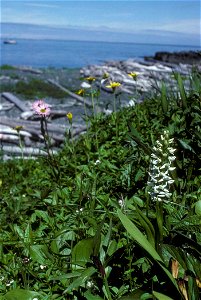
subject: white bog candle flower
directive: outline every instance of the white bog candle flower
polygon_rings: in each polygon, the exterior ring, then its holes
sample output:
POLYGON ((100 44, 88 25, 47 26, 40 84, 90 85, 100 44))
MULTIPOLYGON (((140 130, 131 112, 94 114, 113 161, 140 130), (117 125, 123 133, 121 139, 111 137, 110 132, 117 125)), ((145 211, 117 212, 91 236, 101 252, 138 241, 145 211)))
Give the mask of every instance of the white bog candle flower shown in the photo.
POLYGON ((174 139, 169 139, 169 131, 164 131, 163 135, 161 135, 160 140, 156 140, 156 146, 153 147, 153 152, 151 155, 151 160, 150 165, 148 185, 149 191, 148 191, 153 201, 164 201, 170 198, 172 194, 169 190, 170 185, 174 183, 174 181, 171 177, 170 172, 176 168, 171 166, 176 157, 172 154, 177 150, 172 148, 172 146, 174 139))

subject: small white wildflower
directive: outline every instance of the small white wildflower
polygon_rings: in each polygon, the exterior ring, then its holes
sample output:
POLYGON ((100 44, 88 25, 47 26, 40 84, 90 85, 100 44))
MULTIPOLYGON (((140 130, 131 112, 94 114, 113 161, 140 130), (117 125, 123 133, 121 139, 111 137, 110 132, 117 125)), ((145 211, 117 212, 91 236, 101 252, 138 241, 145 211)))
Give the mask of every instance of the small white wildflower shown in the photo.
POLYGON ((77 213, 79 213, 83 211, 85 209, 83 208, 79 208, 81 209, 77 209, 76 212, 77 213))
POLYGON ((101 161, 100 160, 96 160, 94 164, 96 165, 100 163, 101 161))
POLYGON ((175 154, 173 153, 177 150, 170 147, 168 147, 167 150, 168 150, 170 154, 175 154))
POLYGON ((156 142, 157 146, 158 151, 162 146, 162 145, 158 140, 156 142))
POLYGON ((172 171, 176 169, 176 167, 169 167, 169 171, 172 171))
POLYGON ((46 268, 48 266, 44 265, 40 265, 40 269, 42 269, 42 270, 46 268))
POLYGON ((88 281, 86 285, 86 288, 92 288, 94 285, 95 284, 91 281, 88 281))
POLYGON ((170 162, 174 161, 176 157, 174 156, 169 156, 168 159, 170 162))
POLYGON ((170 164, 167 163, 163 164, 160 168, 160 170, 166 169, 166 168, 170 166, 168 165, 170 164))
POLYGON ((14 280, 11 280, 7 282, 6 285, 6 286, 10 286, 13 282, 14 284, 14 280))

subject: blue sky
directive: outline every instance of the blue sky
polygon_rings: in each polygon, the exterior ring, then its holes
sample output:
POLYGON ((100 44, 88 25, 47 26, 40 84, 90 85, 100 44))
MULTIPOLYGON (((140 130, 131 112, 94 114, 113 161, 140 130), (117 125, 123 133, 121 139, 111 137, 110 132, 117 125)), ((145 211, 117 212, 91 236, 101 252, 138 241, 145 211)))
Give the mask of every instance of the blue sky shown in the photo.
POLYGON ((39 0, 28 0, 24 1, 16 0, 1 0, 1 22, 21 23, 28 24, 46 25, 55 27, 82 28, 93 30, 101 30, 104 32, 110 31, 117 32, 122 32, 140 34, 146 33, 147 34, 159 33, 163 38, 167 37, 167 43, 171 38, 171 34, 174 39, 178 39, 182 36, 188 43, 188 36, 196 45, 200 46, 200 0, 193 0, 189 1, 185 0, 163 1, 165 0, 155 1, 138 1, 132 0, 128 1, 124 0, 120 1, 114 0, 107 1, 101 0, 81 1, 39 0))

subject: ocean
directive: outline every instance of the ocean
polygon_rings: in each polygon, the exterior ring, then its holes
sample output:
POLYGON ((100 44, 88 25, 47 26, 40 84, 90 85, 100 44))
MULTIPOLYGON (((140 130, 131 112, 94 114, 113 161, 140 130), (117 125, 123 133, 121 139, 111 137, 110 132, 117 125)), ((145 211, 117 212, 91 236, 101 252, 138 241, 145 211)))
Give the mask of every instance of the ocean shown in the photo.
POLYGON ((143 60, 144 56, 152 56, 159 51, 169 51, 167 52, 177 51, 200 50, 200 48, 195 46, 168 45, 152 44, 144 44, 108 42, 98 42, 55 40, 44 40, 22 39, 16 39, 17 43, 13 45, 9 44, 4 44, 2 40, 0 45, 1 57, 0 65, 27 66, 41 68, 45 67, 64 68, 80 68, 92 64, 101 64, 106 61, 113 60, 125 60, 131 58, 138 60, 143 60))

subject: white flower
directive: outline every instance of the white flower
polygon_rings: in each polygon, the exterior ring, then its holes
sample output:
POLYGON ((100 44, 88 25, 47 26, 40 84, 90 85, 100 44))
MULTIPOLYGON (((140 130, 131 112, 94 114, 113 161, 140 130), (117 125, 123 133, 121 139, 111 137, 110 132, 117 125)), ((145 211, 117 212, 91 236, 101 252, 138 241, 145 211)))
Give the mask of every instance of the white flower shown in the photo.
POLYGON ((170 147, 168 147, 167 150, 168 150, 170 154, 175 154, 173 153, 177 150, 170 147))
POLYGON ((174 161, 176 157, 177 156, 169 156, 168 159, 170 162, 174 161))
POLYGON ((168 165, 170 164, 167 163, 163 164, 160 168, 160 170, 166 169, 166 168, 170 166, 168 165))
POLYGON ((48 266, 44 265, 40 265, 40 269, 42 269, 42 270, 46 268, 48 266))
POLYGON ((87 288, 91 288, 95 285, 94 284, 92 281, 88 281, 86 285, 87 288))
POLYGON ((77 213, 79 213, 83 211, 85 209, 83 208, 79 208, 81 209, 77 209, 76 212, 77 213))
POLYGON ((96 165, 102 162, 100 160, 96 160, 96 162, 94 164, 96 165))
POLYGON ((174 170, 176 167, 171 167, 171 163, 177 158, 173 155, 176 150, 169 146, 173 143, 173 139, 169 139, 169 132, 165 130, 162 136, 161 134, 160 142, 158 139, 155 146, 153 148, 154 153, 151 154, 151 158, 149 175, 149 179, 147 183, 150 189, 148 192, 151 196, 152 200, 157 201, 164 201, 163 197, 164 198, 169 198, 172 194, 170 193, 168 188, 170 184, 174 183, 174 180, 170 176, 169 172, 174 170))
POLYGON ((10 286, 13 282, 14 284, 14 280, 9 280, 11 281, 7 282, 6 286, 10 286))

